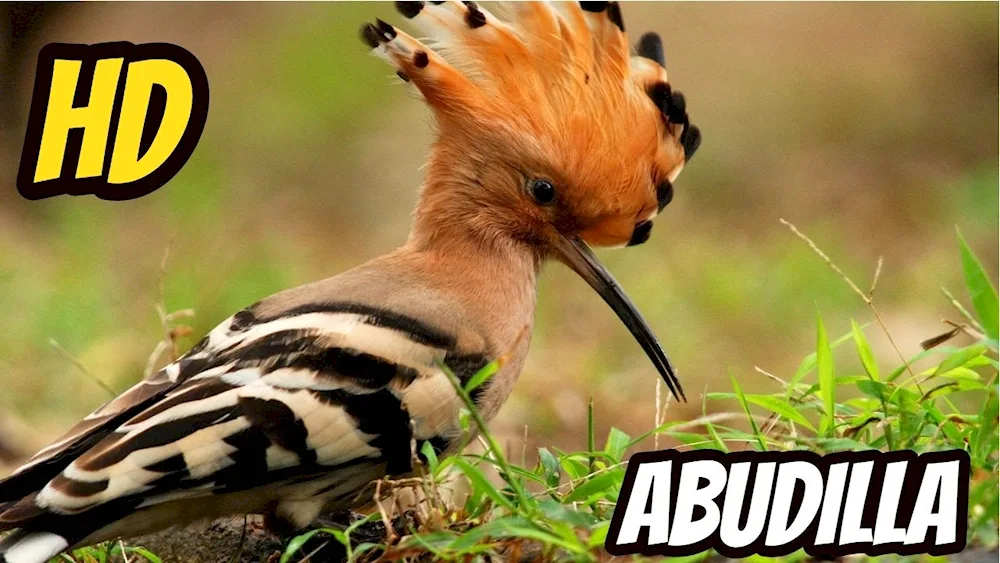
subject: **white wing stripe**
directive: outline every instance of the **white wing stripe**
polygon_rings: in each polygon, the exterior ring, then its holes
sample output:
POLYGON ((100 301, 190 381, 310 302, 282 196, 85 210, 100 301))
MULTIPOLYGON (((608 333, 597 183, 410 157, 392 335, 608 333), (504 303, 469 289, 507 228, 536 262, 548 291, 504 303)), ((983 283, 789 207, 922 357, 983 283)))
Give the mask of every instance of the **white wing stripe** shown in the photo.
POLYGON ((231 335, 211 347, 218 350, 224 350, 232 346, 234 351, 250 347, 260 338, 282 331, 307 330, 330 338, 329 345, 356 349, 370 354, 379 356, 391 362, 420 370, 434 367, 436 358, 442 357, 446 351, 411 340, 405 332, 386 327, 382 327, 367 323, 368 316, 350 313, 307 313, 296 316, 285 317, 253 326, 243 332, 231 335))
POLYGON ((127 440, 137 434, 148 430, 162 423, 227 407, 236 407, 239 394, 240 386, 202 399, 181 403, 138 423, 124 424, 119 428, 128 433, 122 440, 127 440))

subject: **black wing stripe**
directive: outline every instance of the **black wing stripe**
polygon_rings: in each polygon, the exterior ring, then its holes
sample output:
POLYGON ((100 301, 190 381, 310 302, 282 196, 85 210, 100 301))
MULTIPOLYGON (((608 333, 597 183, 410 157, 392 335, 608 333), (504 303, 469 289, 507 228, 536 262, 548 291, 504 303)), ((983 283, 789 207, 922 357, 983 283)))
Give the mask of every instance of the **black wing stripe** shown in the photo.
POLYGON ((282 368, 307 369, 322 375, 341 376, 350 378, 354 384, 370 389, 378 389, 388 385, 397 377, 403 386, 409 385, 419 375, 418 371, 410 367, 397 364, 383 358, 352 348, 328 347, 301 354, 281 358, 274 362, 269 371, 282 368))
POLYGON ((415 318, 370 305, 353 302, 315 302, 294 307, 277 315, 268 317, 258 317, 258 323, 265 323, 273 320, 312 313, 343 313, 363 315, 367 317, 367 324, 391 329, 406 333, 415 342, 439 348, 449 349, 455 347, 457 340, 454 336, 415 318))
POLYGON ((183 455, 180 453, 143 467, 147 470, 162 473, 168 473, 187 472, 187 465, 183 455))
MULTIPOLYGON (((205 371, 213 366, 213 361, 206 357, 198 357, 192 358, 186 357, 179 360, 177 364, 178 368, 178 374, 177 381, 183 382, 188 380, 205 371)), ((216 353, 213 358, 220 356, 216 353)))
POLYGON ((205 482, 215 482, 219 488, 232 488, 236 489, 249 488, 256 478, 268 474, 268 467, 266 457, 266 451, 270 444, 268 438, 254 428, 250 427, 225 438, 224 442, 237 449, 228 456, 234 461, 233 465, 205 478, 205 482))
POLYGON ((249 367, 264 366, 286 355, 295 354, 306 352, 316 347, 316 342, 321 336, 316 329, 304 329, 295 329, 281 330, 263 335, 234 349, 212 356, 208 368, 220 366, 234 360, 239 363, 239 367, 249 367))
POLYGON ((161 401, 132 418, 126 423, 126 427, 138 424, 179 405, 208 398, 231 390, 237 387, 217 378, 207 378, 191 383, 189 387, 184 388, 173 394, 168 395, 161 401))
POLYGON ((203 352, 207 349, 209 345, 211 340, 209 336, 205 336, 200 340, 185 353, 184 357, 189 357, 194 356, 203 352))
POLYGON ((409 414, 403 406, 399 398, 389 390, 384 389, 370 394, 353 394, 344 390, 312 391, 315 396, 328 404, 342 406, 355 421, 359 431, 375 436, 367 442, 371 447, 378 448, 389 466, 388 471, 392 474, 406 473, 411 470, 411 445, 412 431, 409 414))
POLYGON ((257 318, 251 310, 251 307, 240 311, 234 315, 229 328, 230 332, 241 332, 257 322, 257 318))
POLYGON ((81 469, 88 471, 98 471, 106 469, 120 462, 131 453, 139 450, 161 446, 177 441, 191 433, 193 430, 207 427, 234 419, 239 413, 237 406, 225 407, 163 422, 134 434, 121 441, 122 435, 112 435, 104 440, 85 456, 80 458, 77 463, 81 469))
POLYGON ((294 411, 282 401, 274 399, 263 399, 252 397, 241 397, 238 402, 242 412, 256 429, 266 436, 271 443, 294 453, 298 455, 300 464, 312 464, 316 462, 317 454, 307 445, 308 431, 303 421, 297 417, 294 411))
MULTIPOLYGON (((309 329, 290 329, 267 334, 234 350, 189 362, 198 364, 195 369, 200 372, 230 364, 229 372, 251 368, 259 368, 262 376, 284 368, 309 370, 321 375, 348 377, 355 384, 372 390, 387 386, 393 379, 398 378, 404 386, 410 384, 419 374, 416 369, 395 363, 379 356, 350 347, 328 346, 329 337, 309 329)), ((182 373, 193 369, 182 365, 182 373)))
POLYGON ((104 479, 96 481, 82 481, 69 478, 64 475, 58 475, 49 482, 48 486, 66 495, 78 497, 86 497, 100 493, 107 489, 110 483, 109 479, 104 479))

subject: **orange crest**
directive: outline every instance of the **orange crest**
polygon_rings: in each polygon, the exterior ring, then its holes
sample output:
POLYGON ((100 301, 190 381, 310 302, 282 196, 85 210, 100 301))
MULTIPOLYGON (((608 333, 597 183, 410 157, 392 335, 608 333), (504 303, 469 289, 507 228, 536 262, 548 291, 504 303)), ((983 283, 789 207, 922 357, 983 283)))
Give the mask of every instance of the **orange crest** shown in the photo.
POLYGON ((683 97, 668 86, 660 39, 654 34, 646 34, 637 45, 637 56, 631 56, 618 2, 513 2, 506 6, 510 13, 504 22, 472 2, 396 2, 396 7, 427 38, 422 42, 380 20, 362 27, 362 39, 397 67, 400 77, 413 83, 435 112, 442 136, 505 148, 497 157, 516 162, 529 173, 544 176, 559 186, 562 210, 553 221, 560 228, 576 229, 582 238, 599 245, 637 244, 649 237, 649 221, 672 198, 672 183, 699 144, 700 134, 688 121, 683 97))

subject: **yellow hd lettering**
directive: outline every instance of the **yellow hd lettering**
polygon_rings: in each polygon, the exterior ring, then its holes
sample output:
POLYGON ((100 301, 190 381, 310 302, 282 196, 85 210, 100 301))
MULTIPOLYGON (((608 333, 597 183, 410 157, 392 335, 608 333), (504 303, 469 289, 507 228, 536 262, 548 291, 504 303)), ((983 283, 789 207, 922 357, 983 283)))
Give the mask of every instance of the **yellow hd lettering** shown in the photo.
POLYGON ((178 146, 187 127, 193 103, 193 92, 191 80, 185 71, 178 63, 168 60, 149 60, 131 63, 128 72, 115 146, 108 175, 108 182, 114 184, 124 184, 138 180, 150 174, 162 165, 178 146), (155 137, 143 156, 139 157, 140 144, 153 87, 158 84, 167 91, 167 101, 162 121, 155 137))
POLYGON ((64 194, 76 195, 93 194, 102 199, 115 200, 133 199, 149 193, 162 186, 174 176, 193 153, 205 125, 208 107, 208 81, 202 66, 191 53, 175 45, 155 44, 136 45, 121 42, 94 45, 48 44, 39 53, 35 85, 17 180, 18 191, 29 200, 64 194))
POLYGON ((84 132, 75 178, 81 178, 101 176, 103 169, 105 151, 123 58, 98 60, 94 71, 89 103, 83 107, 73 107, 74 95, 77 89, 82 62, 74 60, 55 60, 53 69, 51 90, 46 111, 46 119, 34 175, 34 183, 55 179, 60 176, 70 128, 82 128, 84 132))

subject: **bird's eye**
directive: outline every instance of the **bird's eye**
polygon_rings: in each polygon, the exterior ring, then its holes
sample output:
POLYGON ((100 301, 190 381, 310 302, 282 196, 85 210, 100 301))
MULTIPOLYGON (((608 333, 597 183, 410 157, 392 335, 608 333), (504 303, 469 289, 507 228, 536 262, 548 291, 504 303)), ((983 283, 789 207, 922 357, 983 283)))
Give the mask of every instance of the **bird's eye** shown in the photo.
POLYGON ((541 179, 535 179, 530 181, 529 188, 532 196, 539 204, 546 205, 552 203, 555 198, 555 188, 551 182, 541 179))

